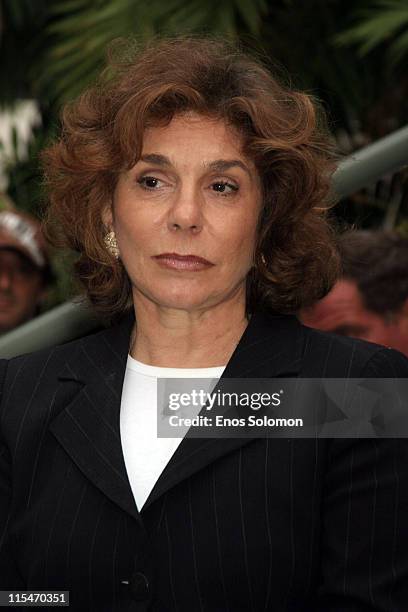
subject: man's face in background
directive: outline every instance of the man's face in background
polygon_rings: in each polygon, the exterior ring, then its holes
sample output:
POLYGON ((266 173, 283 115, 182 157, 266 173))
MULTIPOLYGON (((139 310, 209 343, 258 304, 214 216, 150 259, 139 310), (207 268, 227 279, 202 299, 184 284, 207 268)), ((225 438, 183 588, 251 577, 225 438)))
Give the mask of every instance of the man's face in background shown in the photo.
POLYGON ((0 248, 0 334, 11 330, 35 316, 39 305, 45 294, 42 271, 24 255, 14 248, 0 248))
POLYGON ((338 281, 328 295, 311 307, 302 311, 299 318, 305 325, 326 331, 362 339, 396 349, 408 355, 408 303, 398 314, 383 316, 367 309, 364 304, 362 295, 357 286, 352 280, 343 279, 338 281))

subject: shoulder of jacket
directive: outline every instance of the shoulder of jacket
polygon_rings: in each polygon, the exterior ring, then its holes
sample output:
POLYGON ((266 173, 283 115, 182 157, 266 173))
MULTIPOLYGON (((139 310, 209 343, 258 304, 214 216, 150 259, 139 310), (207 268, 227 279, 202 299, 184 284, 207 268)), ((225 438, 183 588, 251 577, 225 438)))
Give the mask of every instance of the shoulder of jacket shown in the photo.
POLYGON ((397 350, 360 339, 343 336, 333 333, 319 330, 302 325, 305 337, 303 358, 306 363, 314 363, 317 370, 324 362, 326 366, 326 377, 335 376, 359 377, 366 374, 385 378, 395 376, 399 377, 408 376, 408 358, 397 350))
POLYGON ((83 344, 93 340, 105 334, 107 330, 104 328, 93 332, 90 334, 62 344, 44 348, 19 355, 15 357, 7 359, 0 359, 0 387, 10 380, 14 380, 23 374, 25 379, 35 377, 46 370, 50 370, 54 372, 62 368, 66 361, 73 358, 80 351, 83 344))

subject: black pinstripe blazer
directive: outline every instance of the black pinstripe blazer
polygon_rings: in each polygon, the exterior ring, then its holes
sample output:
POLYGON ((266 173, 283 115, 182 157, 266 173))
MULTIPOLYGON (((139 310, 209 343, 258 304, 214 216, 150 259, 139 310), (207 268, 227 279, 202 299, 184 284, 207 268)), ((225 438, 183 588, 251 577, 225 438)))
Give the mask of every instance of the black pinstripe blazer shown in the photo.
MULTIPOLYGON (((70 590, 71 610, 100 612, 134 610, 195 612, 282 611, 408 611, 408 440, 213 439, 184 439, 162 474, 140 513, 135 505, 124 464, 119 431, 120 400, 133 316, 131 312, 120 324, 61 346, 1 361, 2 385, 0 468, 0 589, 70 590)), ((255 312, 224 372, 224 377, 313 376, 341 377, 346 376, 408 377, 408 360, 398 352, 375 345, 315 331, 301 325, 295 317, 255 312)))

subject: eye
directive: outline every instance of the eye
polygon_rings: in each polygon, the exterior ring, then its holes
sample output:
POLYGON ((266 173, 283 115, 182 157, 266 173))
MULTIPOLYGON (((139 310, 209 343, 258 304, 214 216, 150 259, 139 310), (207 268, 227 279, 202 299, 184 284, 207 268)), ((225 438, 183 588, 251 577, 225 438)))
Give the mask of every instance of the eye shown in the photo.
POLYGON ((225 181, 217 181, 213 183, 212 182, 213 191, 216 191, 219 195, 224 196, 228 196, 238 191, 238 186, 235 185, 225 181))
POLYGON ((153 176, 146 176, 148 175, 140 177, 137 181, 137 182, 143 189, 148 190, 155 190, 162 181, 159 179, 153 176))

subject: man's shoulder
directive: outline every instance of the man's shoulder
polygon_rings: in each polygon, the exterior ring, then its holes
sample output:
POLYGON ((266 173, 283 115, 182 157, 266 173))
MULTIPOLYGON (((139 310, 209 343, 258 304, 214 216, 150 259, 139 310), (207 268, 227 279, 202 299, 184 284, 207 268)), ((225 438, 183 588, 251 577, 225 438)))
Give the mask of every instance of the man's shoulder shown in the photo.
POLYGON ((386 378, 391 377, 408 377, 408 358, 397 350, 360 339, 343 336, 333 333, 319 330, 302 325, 305 339, 303 356, 304 368, 308 376, 343 377, 355 377, 366 376, 386 378))
POLYGON ((90 344, 98 345, 98 343, 102 343, 109 332, 110 328, 100 328, 88 334, 62 344, 44 348, 29 352, 7 359, 0 359, 0 383, 7 384, 12 383, 14 387, 23 381, 25 386, 29 385, 30 381, 39 383, 42 377, 47 376, 56 376, 67 363, 75 361, 76 357, 80 355, 81 351, 90 344))

